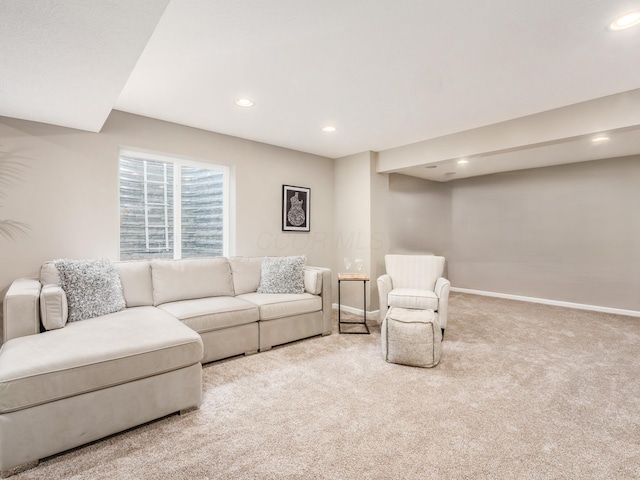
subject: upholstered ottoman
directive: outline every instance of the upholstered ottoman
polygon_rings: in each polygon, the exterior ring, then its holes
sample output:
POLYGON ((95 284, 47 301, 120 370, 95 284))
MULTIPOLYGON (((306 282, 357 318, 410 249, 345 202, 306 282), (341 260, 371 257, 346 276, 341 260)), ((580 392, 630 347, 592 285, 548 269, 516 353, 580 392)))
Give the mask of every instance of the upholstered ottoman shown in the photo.
POLYGON ((441 347, 442 335, 437 313, 432 310, 422 310, 391 307, 383 321, 381 331, 382 349, 384 358, 387 362, 420 367, 432 367, 438 364, 441 354, 441 347))

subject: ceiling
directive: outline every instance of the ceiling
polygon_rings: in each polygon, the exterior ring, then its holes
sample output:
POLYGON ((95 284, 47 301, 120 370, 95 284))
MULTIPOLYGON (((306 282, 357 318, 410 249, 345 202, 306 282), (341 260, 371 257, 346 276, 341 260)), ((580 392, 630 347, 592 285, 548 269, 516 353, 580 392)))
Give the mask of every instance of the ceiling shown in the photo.
MULTIPOLYGON (((0 1, 0 34, 0 115, 99 133, 112 109, 334 158, 367 151, 387 152, 390 160, 397 149, 414 143, 427 150, 438 139, 469 139, 468 132, 544 114, 545 124, 554 125, 554 113, 598 99, 640 89, 640 26, 615 32, 607 27, 616 16, 640 8, 640 0, 458 0, 454 2, 406 0, 135 0, 88 1, 82 0, 0 1), (243 96, 256 102, 252 108, 239 108, 234 101, 243 96), (322 132, 325 125, 336 126, 335 133, 322 132)), ((589 142, 595 126, 577 128, 567 116, 542 138, 485 148, 469 140, 463 154, 472 160, 462 171, 455 155, 426 159, 422 154, 396 164, 391 160, 378 171, 404 173, 440 181, 503 171, 640 153, 640 118, 630 115, 604 124, 611 138, 608 146, 595 150, 589 142)), ((640 112, 640 95, 629 96, 625 109, 640 112)))

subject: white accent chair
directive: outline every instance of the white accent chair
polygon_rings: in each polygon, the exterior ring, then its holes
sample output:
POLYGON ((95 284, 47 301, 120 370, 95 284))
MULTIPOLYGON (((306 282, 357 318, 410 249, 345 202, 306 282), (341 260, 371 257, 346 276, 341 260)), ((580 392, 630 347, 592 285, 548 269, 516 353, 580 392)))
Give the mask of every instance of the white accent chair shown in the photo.
POLYGON ((413 255, 389 254, 385 257, 386 274, 380 276, 377 281, 380 311, 379 321, 384 320, 389 307, 396 307, 423 310, 434 310, 438 315, 438 319, 443 335, 447 324, 448 300, 450 289, 450 282, 443 275, 445 263, 445 258, 441 256, 429 255, 413 255))

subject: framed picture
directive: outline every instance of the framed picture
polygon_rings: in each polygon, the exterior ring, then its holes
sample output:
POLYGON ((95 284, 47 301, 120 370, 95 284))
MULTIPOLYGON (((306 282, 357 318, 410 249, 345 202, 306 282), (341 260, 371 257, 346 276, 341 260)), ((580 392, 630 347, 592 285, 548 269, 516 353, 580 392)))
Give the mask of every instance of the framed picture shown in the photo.
POLYGON ((310 188, 283 185, 282 214, 282 231, 291 231, 310 232, 310 188))

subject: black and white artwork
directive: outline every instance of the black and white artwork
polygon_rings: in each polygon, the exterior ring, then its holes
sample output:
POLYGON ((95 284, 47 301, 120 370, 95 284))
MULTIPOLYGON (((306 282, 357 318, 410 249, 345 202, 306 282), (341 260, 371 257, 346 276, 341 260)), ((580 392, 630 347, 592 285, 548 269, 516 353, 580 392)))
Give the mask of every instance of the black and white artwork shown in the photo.
POLYGON ((282 226, 282 231, 293 231, 310 232, 310 188, 283 185, 282 226))

